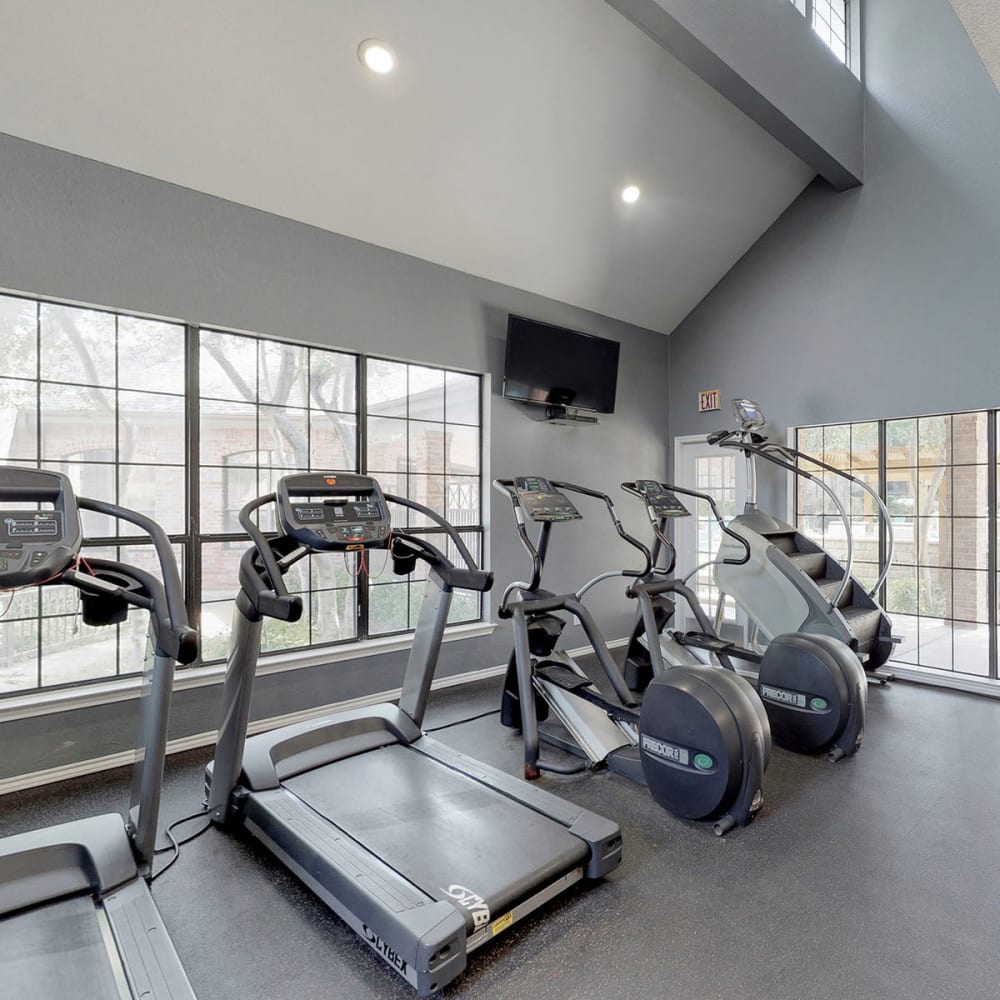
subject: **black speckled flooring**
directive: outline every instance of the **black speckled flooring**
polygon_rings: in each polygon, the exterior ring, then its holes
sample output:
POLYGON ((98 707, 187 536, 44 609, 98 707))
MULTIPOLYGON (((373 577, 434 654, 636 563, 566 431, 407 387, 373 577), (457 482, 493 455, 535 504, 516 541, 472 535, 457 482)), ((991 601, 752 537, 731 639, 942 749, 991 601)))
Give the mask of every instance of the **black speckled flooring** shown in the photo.
MULTIPOLYGON (((1000 907, 1000 725, 1000 704, 991 700, 897 683, 892 689, 871 689, 868 734, 860 756, 836 765, 775 750, 768 773, 766 808, 752 826, 718 840, 707 826, 685 824, 660 811, 642 788, 610 774, 544 779, 544 786, 622 823, 626 857, 617 872, 595 887, 573 890, 471 957, 468 971, 443 992, 449 998, 614 998, 642 1000, 756 1000, 965 1000, 1000 997, 1000 948, 995 937, 1000 907)), ((199 997, 218 1000, 290 1000, 294 998, 402 998, 416 995, 284 868, 259 847, 212 830, 184 848, 179 863, 154 885, 154 894, 199 997)), ((0 835, 117 808, 128 796, 127 773, 118 771, 0 798, 0 835)), ((519 742, 493 716, 443 730, 438 738, 505 769, 518 772, 519 742)), ((205 750, 171 758, 163 800, 163 819, 170 820, 199 808, 205 750)), ((495 707, 498 680, 434 694, 427 724, 430 728, 495 707)))

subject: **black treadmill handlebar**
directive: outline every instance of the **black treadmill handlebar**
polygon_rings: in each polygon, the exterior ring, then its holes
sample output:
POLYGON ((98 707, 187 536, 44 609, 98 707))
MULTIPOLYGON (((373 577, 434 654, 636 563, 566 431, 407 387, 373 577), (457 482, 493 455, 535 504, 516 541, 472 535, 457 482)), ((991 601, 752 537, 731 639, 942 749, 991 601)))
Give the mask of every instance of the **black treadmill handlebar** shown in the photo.
MULTIPOLYGON (((249 501, 239 512, 239 522, 250 537, 263 565, 263 569, 267 576, 267 581, 275 599, 287 598, 289 594, 283 580, 283 573, 274 554, 271 544, 265 535, 254 522, 251 516, 253 512, 269 503, 276 503, 276 493, 272 492, 249 501)), ((286 619, 293 621, 297 619, 286 619)))
MULTIPOLYGON (((466 565, 466 569, 478 572, 479 568, 464 542, 461 535, 449 521, 432 509, 411 499, 392 494, 384 494, 384 499, 388 502, 403 506, 413 510, 431 520, 441 527, 455 545, 466 565)), ((445 559, 447 565, 457 569, 449 560, 445 559)), ((439 551, 439 557, 444 558, 439 551)))
POLYGON ((187 622, 186 611, 182 623, 178 623, 170 612, 166 589, 161 581, 154 574, 135 566, 112 560, 95 558, 87 560, 87 566, 92 572, 83 572, 78 569, 64 571, 58 581, 74 586, 83 593, 99 597, 113 596, 133 606, 149 612, 151 629, 156 653, 167 656, 183 665, 193 663, 199 652, 199 635, 187 622), (139 589, 132 589, 129 585, 133 580, 139 589))
POLYGON ((465 568, 457 566, 436 546, 421 536, 403 532, 393 534, 392 543, 392 554, 395 559, 404 559, 408 555, 421 559, 434 567, 447 585, 455 589, 465 589, 481 592, 488 592, 492 587, 494 581, 493 572, 480 570, 474 566, 465 568), (407 546, 411 553, 400 552, 396 546, 407 546))
MULTIPOLYGON (((252 513, 269 504, 278 504, 277 490, 247 502, 240 511, 239 521, 253 543, 241 559, 239 575, 241 586, 254 611, 260 615, 290 622, 299 621, 305 609, 301 595, 290 594, 284 582, 284 572, 310 550, 288 535, 278 534, 268 537, 253 520, 252 513)), ((383 500, 414 510, 432 521, 444 531, 455 546, 465 564, 464 568, 453 563, 441 550, 425 539, 411 533, 392 531, 390 544, 401 538, 410 546, 410 558, 419 558, 434 566, 445 583, 454 588, 488 592, 493 585, 493 573, 479 569, 467 546, 454 526, 434 510, 410 499, 391 494, 382 494, 383 500)), ((370 494, 378 492, 377 482, 369 476, 339 474, 305 474, 285 477, 278 486, 285 496, 330 496, 370 494)))
MULTIPOLYGON (((178 649, 187 649, 192 641, 190 636, 194 636, 197 643, 197 634, 191 629, 176 561, 169 539, 160 524, 142 513, 107 502, 79 496, 77 502, 79 508, 125 520, 137 526, 149 536, 154 545, 160 569, 162 584, 153 595, 154 605, 159 605, 156 612, 163 629, 174 634, 178 649)), ((184 664, 191 660, 179 660, 184 664)))

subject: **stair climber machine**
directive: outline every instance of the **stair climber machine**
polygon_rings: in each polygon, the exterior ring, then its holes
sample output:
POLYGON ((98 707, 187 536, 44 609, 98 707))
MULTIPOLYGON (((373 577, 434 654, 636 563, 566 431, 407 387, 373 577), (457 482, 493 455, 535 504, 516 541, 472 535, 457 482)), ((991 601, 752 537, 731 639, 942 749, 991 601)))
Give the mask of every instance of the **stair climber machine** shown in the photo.
POLYGON ((101 501, 75 496, 69 480, 61 473, 0 466, 0 590, 67 585, 80 593, 84 623, 93 626, 109 626, 125 621, 131 607, 149 612, 152 657, 148 660, 140 706, 141 728, 133 782, 133 799, 128 813, 96 816, 0 839, 0 995, 35 1000, 194 1000, 194 993, 150 893, 174 666, 192 662, 198 654, 197 635, 188 625, 175 557, 163 529, 144 515, 101 501), (145 571, 114 560, 83 557, 80 511, 92 511, 129 522, 150 536, 163 580, 145 571))
POLYGON ((637 598, 640 605, 623 664, 626 682, 632 690, 645 690, 652 678, 679 665, 706 664, 737 672, 736 659, 742 676, 749 674, 768 716, 773 739, 780 747, 806 754, 826 754, 832 762, 857 753, 863 740, 867 700, 867 680, 858 659, 844 643, 827 635, 792 633, 775 636, 762 653, 721 639, 686 580, 705 567, 699 567, 684 580, 673 577, 676 551, 666 532, 669 521, 690 515, 677 493, 706 501, 723 534, 731 535, 741 554, 725 556, 726 565, 737 566, 750 559, 750 543, 727 527, 712 496, 649 479, 621 484, 626 492, 642 501, 654 533, 649 572, 630 586, 629 596, 637 598), (682 631, 675 628, 675 598, 683 599, 698 623, 699 631, 682 631), (668 557, 667 566, 658 567, 664 552, 668 557))
POLYGON ((254 543, 242 558, 218 745, 206 775, 207 809, 216 824, 254 836, 307 885, 393 969, 426 997, 462 973, 469 953, 580 880, 601 878, 621 862, 621 835, 618 825, 446 747, 420 731, 455 588, 488 592, 493 574, 479 570, 456 529, 437 513, 409 499, 383 493, 375 478, 344 472, 285 476, 273 493, 248 502, 239 518, 254 543), (282 577, 301 558, 357 552, 362 572, 372 549, 388 550, 396 574, 406 576, 422 561, 429 572, 399 702, 337 712, 247 739, 247 727, 263 617, 295 622, 302 615, 302 597, 288 593, 282 577), (424 535, 398 530, 390 521, 389 504, 419 512, 447 535, 464 565, 456 565, 424 535), (266 538, 253 521, 257 511, 272 504, 276 510, 278 536, 266 538))
MULTIPOLYGON (((729 534, 723 537, 715 570, 716 583, 722 594, 732 597, 766 642, 781 633, 794 632, 828 635, 845 642, 859 658, 870 680, 883 684, 893 676, 884 668, 898 639, 892 636, 891 620, 876 599, 892 562, 893 529, 890 515, 878 492, 858 477, 780 443, 769 441, 763 431, 766 421, 757 403, 743 399, 732 402, 741 426, 736 430, 714 432, 708 438, 709 443, 743 452, 747 462, 749 492, 744 511, 730 521, 729 527, 750 545, 750 559, 737 565, 724 558, 739 551, 739 543, 729 534), (756 459, 762 459, 798 477, 816 484, 831 501, 845 527, 847 548, 845 564, 839 563, 823 548, 790 525, 760 510, 757 505, 756 459), (834 490, 823 479, 797 464, 802 461, 845 480, 870 496, 884 526, 884 568, 874 586, 868 590, 853 577, 854 541, 850 516, 834 490)), ((723 608, 723 595, 717 610, 723 608)))
POLYGON ((640 580, 650 572, 650 552, 623 529, 610 496, 579 486, 533 477, 494 481, 494 487, 510 498, 518 534, 532 564, 531 581, 510 583, 503 594, 498 614, 513 623, 514 647, 505 680, 501 716, 504 725, 522 730, 525 778, 537 779, 541 771, 568 774, 604 767, 647 786, 655 802, 682 819, 713 821, 717 836, 750 822, 763 804, 762 782, 772 743, 766 715, 752 687, 738 675, 695 663, 661 672, 650 681, 641 700, 629 690, 582 598, 590 589, 605 580, 624 577, 640 580), (614 570, 595 577, 574 594, 557 595, 542 588, 542 577, 553 523, 582 520, 567 491, 603 501, 619 535, 644 556, 644 570, 614 570), (579 622, 617 699, 606 698, 568 654, 556 649, 566 622, 561 611, 579 622), (579 765, 562 765, 540 759, 540 739, 585 759, 579 765), (540 525, 535 543, 528 536, 525 517, 540 525))

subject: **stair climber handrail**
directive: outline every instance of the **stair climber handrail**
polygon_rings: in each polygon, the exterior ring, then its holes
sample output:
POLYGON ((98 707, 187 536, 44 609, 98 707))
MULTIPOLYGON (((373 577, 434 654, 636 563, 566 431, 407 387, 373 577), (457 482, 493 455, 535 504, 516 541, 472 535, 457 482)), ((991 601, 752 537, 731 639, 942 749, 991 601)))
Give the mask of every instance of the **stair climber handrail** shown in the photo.
POLYGON ((860 486, 876 503, 879 509, 880 520, 885 526, 886 549, 884 566, 875 584, 868 592, 869 596, 875 599, 891 568, 894 552, 894 531, 890 513, 880 494, 861 478, 790 447, 769 441, 763 448, 775 450, 789 459, 804 460, 860 486))
POLYGON ((721 447, 742 451, 746 455, 755 455, 795 475, 817 484, 833 502, 845 526, 847 545, 847 554, 843 578, 835 596, 828 601, 831 610, 837 609, 843 596, 852 582, 854 554, 853 534, 849 517, 836 493, 821 479, 800 468, 794 463, 769 452, 763 442, 758 445, 745 440, 735 441, 723 438, 712 442, 721 447))

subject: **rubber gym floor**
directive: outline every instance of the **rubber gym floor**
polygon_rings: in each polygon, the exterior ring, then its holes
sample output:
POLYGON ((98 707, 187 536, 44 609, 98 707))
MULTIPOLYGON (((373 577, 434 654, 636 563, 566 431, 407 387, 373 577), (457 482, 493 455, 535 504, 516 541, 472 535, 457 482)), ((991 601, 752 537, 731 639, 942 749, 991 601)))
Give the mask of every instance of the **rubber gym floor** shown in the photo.
MULTIPOLYGON (((899 683, 870 690, 868 732, 860 755, 835 765, 775 749, 767 775, 765 809, 751 826, 718 840, 709 827, 675 820, 656 806, 643 788, 608 773, 542 779, 546 788, 617 820, 623 828, 625 858, 619 869, 601 883, 571 891, 470 957, 468 970, 442 994, 450 998, 569 998, 835 1000, 996 998, 1000 993, 1000 950, 996 943, 1000 855, 995 843, 1000 819, 1000 705, 989 699, 899 683)), ((219 1000, 315 998, 407 998, 416 994, 263 848, 212 829, 183 848, 180 861, 153 886, 155 897, 198 995, 219 1000)), ((0 798, 0 836, 120 808, 129 796, 128 772, 122 769, 0 798)), ((492 715, 439 731, 437 738, 504 769, 519 773, 519 740, 492 715)), ((161 816, 164 823, 199 809, 206 748, 169 758, 161 816)), ((426 727, 442 726, 496 708, 499 680, 434 693, 426 727)))

